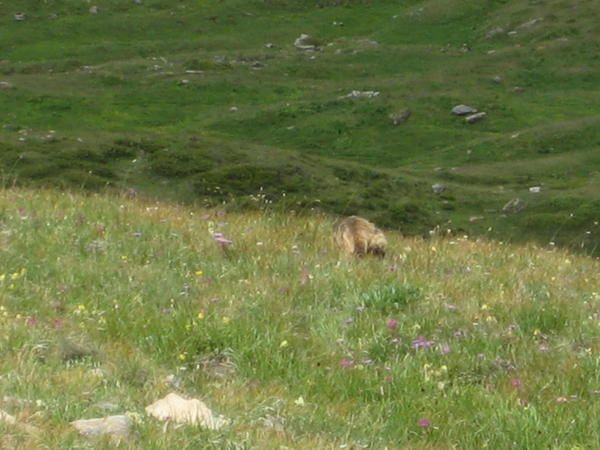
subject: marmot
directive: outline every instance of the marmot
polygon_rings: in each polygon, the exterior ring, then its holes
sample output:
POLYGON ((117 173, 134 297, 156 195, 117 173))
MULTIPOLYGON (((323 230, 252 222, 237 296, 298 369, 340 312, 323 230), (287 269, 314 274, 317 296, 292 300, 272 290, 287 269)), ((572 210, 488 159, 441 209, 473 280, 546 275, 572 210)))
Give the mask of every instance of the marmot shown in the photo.
POLYGON ((382 231, 372 223, 365 219, 357 216, 351 216, 338 221, 334 226, 333 235, 335 243, 346 253, 360 256, 371 254, 380 257, 384 257, 386 251, 387 241, 382 231))

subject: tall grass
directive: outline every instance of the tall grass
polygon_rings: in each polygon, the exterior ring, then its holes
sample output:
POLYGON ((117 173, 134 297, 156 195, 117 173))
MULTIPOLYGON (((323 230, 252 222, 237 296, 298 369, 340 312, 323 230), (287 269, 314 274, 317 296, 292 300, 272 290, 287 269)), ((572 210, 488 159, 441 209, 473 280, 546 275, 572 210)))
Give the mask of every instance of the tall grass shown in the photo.
POLYGON ((196 448, 379 448, 464 448, 593 449, 600 443, 599 420, 600 267, 597 260, 533 246, 516 246, 461 237, 408 238, 389 232, 390 254, 385 260, 343 258, 330 243, 331 218, 322 215, 304 216, 274 212, 229 213, 111 196, 11 189, 0 192, 0 408, 39 430, 36 434, 0 423, 0 448, 114 448, 109 440, 81 438, 68 423, 73 420, 127 412, 135 420, 134 433, 119 447, 135 449, 196 448), (200 398, 233 421, 225 430, 211 432, 192 427, 166 427, 144 414, 144 407, 171 390, 200 398), (213 235, 218 232, 234 244, 218 244, 213 235))

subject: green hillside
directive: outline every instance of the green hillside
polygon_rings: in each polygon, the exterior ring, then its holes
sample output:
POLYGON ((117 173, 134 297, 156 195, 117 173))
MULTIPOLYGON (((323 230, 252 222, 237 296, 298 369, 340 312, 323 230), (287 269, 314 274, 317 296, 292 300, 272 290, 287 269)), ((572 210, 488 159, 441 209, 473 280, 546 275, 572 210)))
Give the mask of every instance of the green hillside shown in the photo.
POLYGON ((230 209, 268 204, 299 212, 316 208, 337 214, 361 213, 385 227, 411 234, 426 234, 435 227, 510 241, 534 239, 545 246, 551 242, 598 255, 600 247, 600 59, 600 10, 594 0, 378 1, 225 0, 58 1, 8 0, 0 3, 0 166, 5 186, 13 183, 140 191, 148 196, 204 204, 227 203, 230 209), (488 114, 481 122, 469 124, 450 109, 464 103, 488 114), (293 43, 303 32, 313 37, 317 51, 298 50, 293 43), (504 205, 518 197, 527 208, 517 213, 503 213, 504 205), (411 114, 405 122, 394 126, 389 116, 408 110, 411 114), (373 97, 347 97, 352 92, 373 92, 373 97), (443 184, 443 193, 433 193, 433 184, 443 184))
POLYGON ((317 214, 307 218, 272 212, 231 213, 116 197, 10 189, 0 193, 0 449, 76 449, 187 450, 206 449, 423 449, 597 449, 600 442, 600 358, 600 261, 557 249, 502 244, 460 237, 409 238, 388 232, 389 250, 385 259, 344 259, 331 244, 332 218, 317 214), (196 426, 162 422, 146 414, 145 407, 170 392, 201 400, 229 421, 216 432, 196 426), (126 414, 130 429, 116 440, 80 436, 70 421, 126 414), (217 242, 210 233, 221 232, 232 244, 217 242))

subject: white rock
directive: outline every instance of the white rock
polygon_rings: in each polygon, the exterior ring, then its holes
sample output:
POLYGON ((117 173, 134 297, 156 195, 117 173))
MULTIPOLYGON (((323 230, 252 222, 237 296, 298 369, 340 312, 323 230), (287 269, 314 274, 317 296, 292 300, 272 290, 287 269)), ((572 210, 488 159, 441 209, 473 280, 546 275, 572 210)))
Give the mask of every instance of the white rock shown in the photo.
POLYGON ((93 5, 94 6, 91 6, 89 10, 90 14, 98 14, 99 10, 97 6, 93 5))
POLYGON ((477 109, 474 108, 467 105, 461 104, 457 105, 452 108, 452 113, 460 116, 470 114, 477 113, 477 109))
POLYGON ((148 414, 162 421, 172 421, 176 423, 184 423, 198 425, 213 430, 217 430, 229 423, 229 420, 221 416, 214 415, 212 411, 201 401, 197 399, 186 399, 174 393, 170 393, 165 397, 144 408, 148 414))
POLYGON ((437 194, 439 194, 445 191, 446 190, 446 186, 442 184, 438 183, 432 185, 432 191, 437 194))
POLYGON ((475 123, 481 120, 487 116, 487 113, 485 112, 481 112, 474 114, 470 115, 465 118, 465 121, 470 124, 475 123))
POLYGON ((541 191, 541 187, 539 186, 533 186, 529 188, 529 192, 534 193, 539 193, 541 191))
POLYGON ((372 98, 376 97, 380 95, 380 91, 362 91, 354 90, 347 94, 348 95, 341 97, 344 98, 372 98))
POLYGON ((27 18, 26 17, 25 13, 19 12, 14 14, 14 20, 17 21, 23 21, 27 18))
POLYGON ((297 49, 302 50, 309 50, 313 51, 318 50, 318 46, 317 41, 308 35, 303 33, 295 40, 294 45, 297 49))
POLYGON ((116 415, 100 418, 76 420, 70 423, 84 436, 96 436, 109 435, 116 438, 128 437, 131 425, 131 419, 125 415, 116 415))
POLYGON ((2 81, 0 83, 0 90, 7 90, 12 89, 15 87, 10 82, 2 81))

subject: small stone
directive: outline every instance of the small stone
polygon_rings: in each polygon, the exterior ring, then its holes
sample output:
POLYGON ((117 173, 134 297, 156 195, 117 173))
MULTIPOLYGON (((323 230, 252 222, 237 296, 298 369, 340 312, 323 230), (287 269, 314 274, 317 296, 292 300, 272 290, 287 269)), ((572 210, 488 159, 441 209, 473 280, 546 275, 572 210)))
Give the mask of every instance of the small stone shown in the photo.
POLYGON ((514 86, 512 90, 513 92, 519 94, 525 92, 525 88, 518 86, 514 86))
POLYGON ((446 190, 447 188, 445 185, 438 183, 432 185, 432 191, 437 194, 440 194, 446 190))
POLYGON ((507 34, 507 35, 513 37, 511 36, 516 36, 518 33, 519 32, 512 30, 514 31, 509 31, 507 34))
POLYGON ((146 407, 145 409, 148 414, 162 421, 171 421, 177 423, 185 423, 197 425, 212 430, 217 430, 230 422, 224 416, 216 415, 201 401, 197 399, 186 399, 174 393, 170 393, 165 397, 146 407))
POLYGON ((3 81, 1 81, 0 84, 0 90, 7 90, 14 89, 14 85, 9 82, 3 81))
POLYGON ((473 114, 466 117, 465 120, 467 123, 472 124, 477 122, 481 120, 487 116, 487 113, 485 112, 478 112, 480 113, 473 114))
POLYGON ((236 106, 232 106, 229 110, 231 112, 238 112, 239 110, 240 109, 236 106))
POLYGON ((511 200, 505 204, 502 210, 504 213, 511 214, 515 214, 521 212, 526 209, 527 205, 526 203, 519 198, 516 198, 511 200))
POLYGON ((533 186, 529 188, 529 192, 534 193, 540 193, 541 189, 541 187, 539 186, 533 186))
POLYGON ((128 436, 131 428, 131 419, 125 415, 117 415, 100 418, 76 420, 70 423, 79 431, 81 435, 88 436, 98 436, 109 435, 114 438, 124 438, 128 436))
POLYGON ((493 77, 492 80, 496 83, 500 84, 503 80, 503 78, 501 76, 497 75, 493 77))
POLYGON ((294 45, 297 49, 305 51, 314 51, 319 50, 319 43, 317 40, 306 34, 302 34, 295 40, 294 45))
POLYGON ((494 28, 488 31, 485 36, 486 36, 487 39, 495 38, 494 37, 504 33, 505 32, 504 28, 500 27, 496 27, 498 28, 494 28))
POLYGON ((265 48, 272 49, 276 46, 272 43, 266 43, 265 46, 265 48))
POLYGON ((453 114, 461 116, 469 114, 477 113, 477 109, 474 108, 463 104, 461 104, 452 108, 452 112, 453 114))
POLYGON ((362 91, 354 90, 345 96, 340 97, 343 98, 372 98, 376 97, 380 95, 380 91, 362 91))
POLYGON ((394 126, 397 126, 407 121, 411 115, 412 114, 410 110, 406 109, 406 110, 402 111, 399 113, 391 114, 390 117, 394 126))
POLYGON ((99 10, 97 6, 94 5, 90 7, 89 12, 91 14, 98 14, 99 10))
POLYGON ((141 0, 134 0, 134 3, 138 5, 140 5, 144 2, 141 0))
POLYGON ((517 27, 517 29, 522 29, 529 28, 541 21, 544 19, 542 18, 535 18, 522 24, 517 27))
POLYGON ((25 13, 19 12, 14 14, 14 20, 17 21, 22 21, 26 20, 26 16, 25 13))

